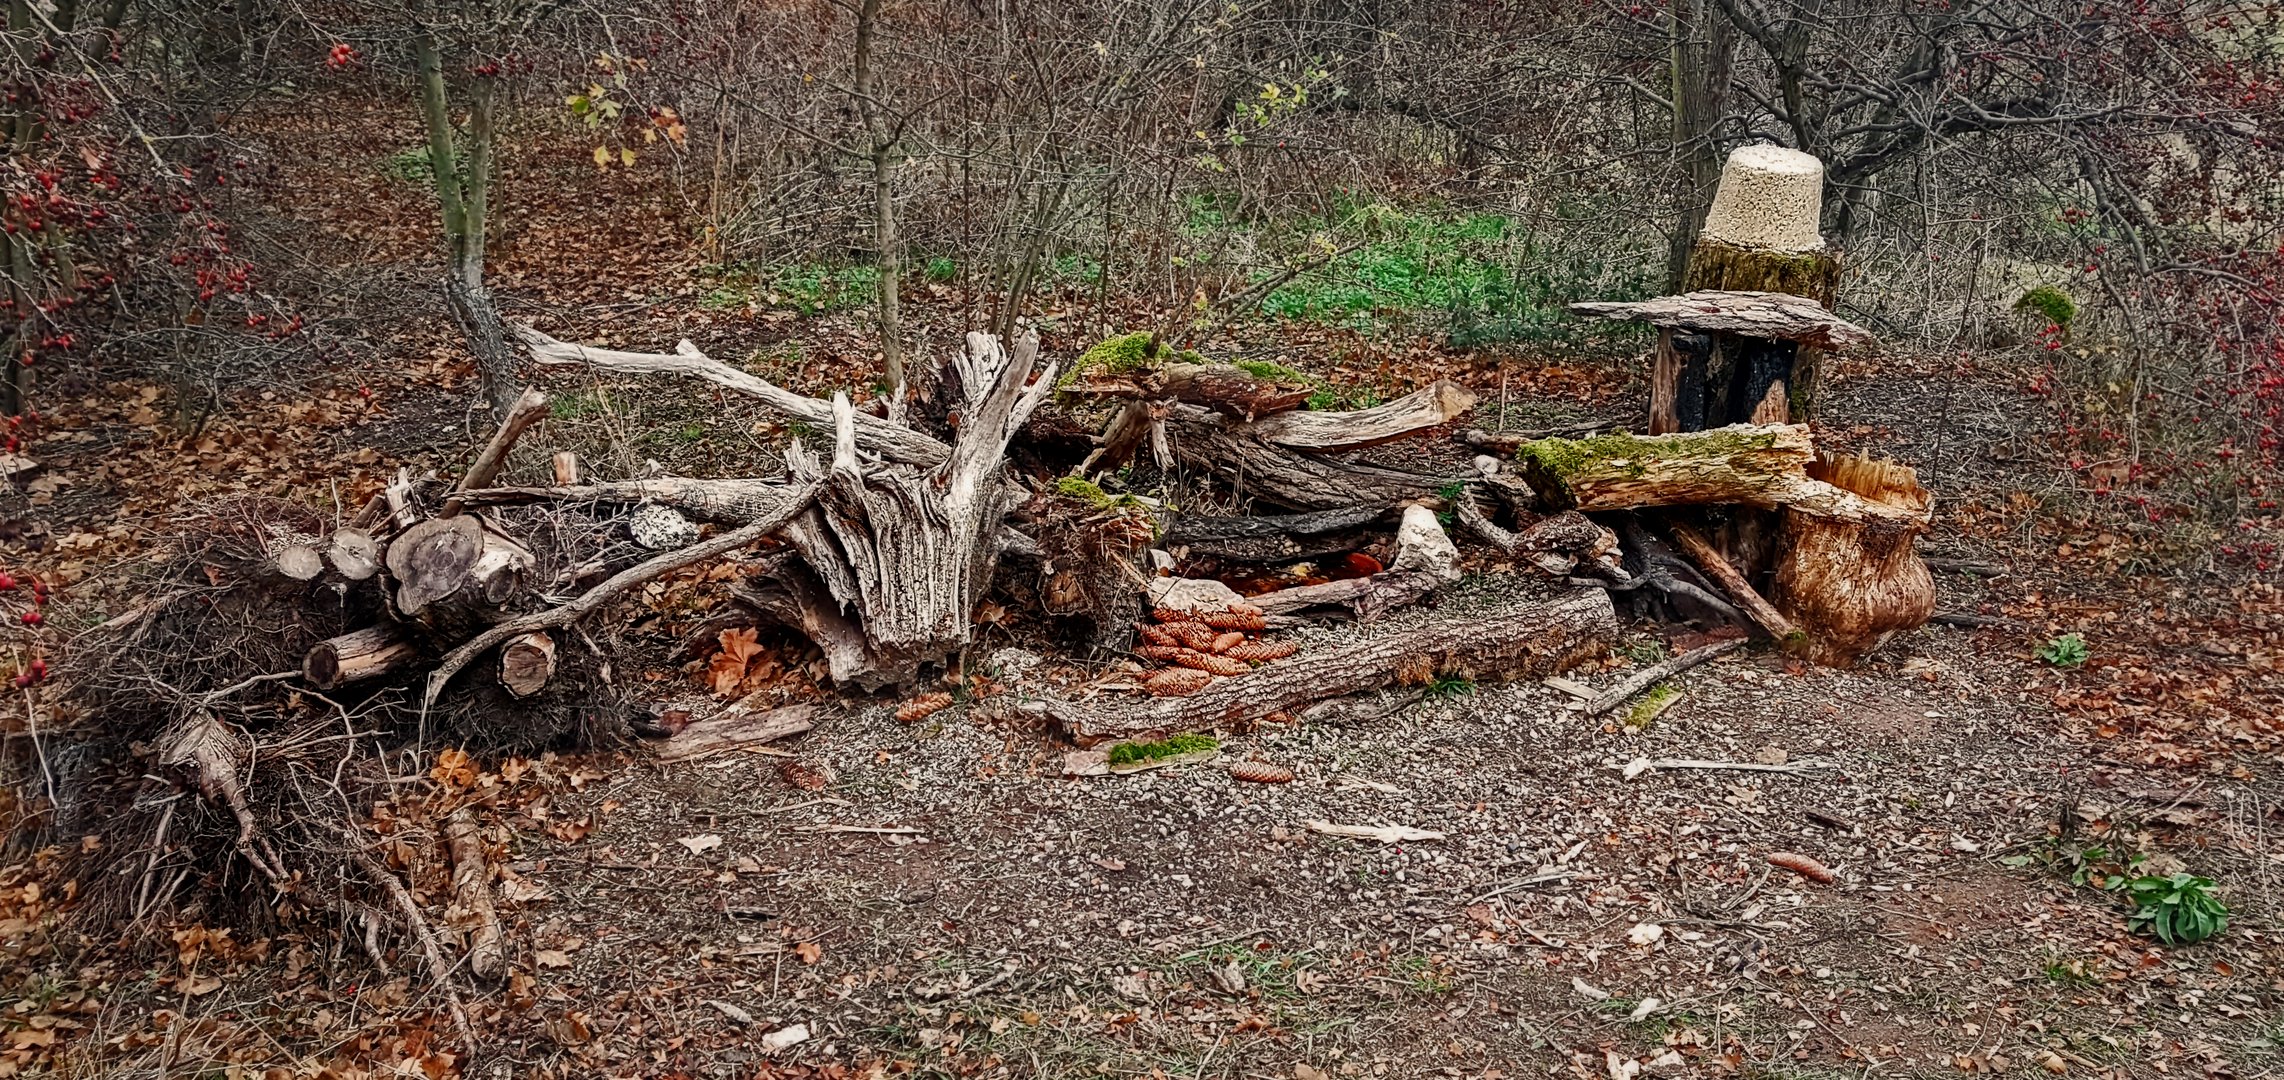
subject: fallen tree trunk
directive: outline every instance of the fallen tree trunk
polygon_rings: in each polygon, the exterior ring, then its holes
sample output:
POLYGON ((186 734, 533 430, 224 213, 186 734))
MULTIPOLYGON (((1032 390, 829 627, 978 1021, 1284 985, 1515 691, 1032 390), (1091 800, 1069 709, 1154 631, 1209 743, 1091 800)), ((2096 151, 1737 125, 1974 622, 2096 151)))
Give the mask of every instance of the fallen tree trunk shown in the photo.
POLYGON ((1176 364, 1168 364, 1161 373, 1161 389, 1152 395, 1206 407, 1240 421, 1256 421, 1300 408, 1316 392, 1304 382, 1274 380, 1228 364, 1176 364))
POLYGON ((1534 677, 1557 673, 1606 648, 1618 633, 1615 613, 1607 594, 1599 590, 1577 590, 1485 618, 1441 621, 1336 649, 1311 652, 1275 662, 1244 675, 1219 680, 1193 696, 1128 704, 1080 703, 1045 698, 1002 707, 1054 721, 1083 743, 1150 734, 1227 729, 1323 700, 1396 684, 1425 685, 1441 674, 1467 678, 1534 677))
POLYGON ((1739 425, 1710 430, 1654 436, 1611 434, 1585 440, 1545 439, 1519 447, 1517 460, 1528 483, 1550 507, 1594 512, 1662 506, 1735 505, 1765 509, 1794 508, 1816 515, 1857 520, 1883 519, 1900 522, 1923 516, 1913 510, 1868 499, 1810 474, 1817 455, 1807 425, 1739 425))

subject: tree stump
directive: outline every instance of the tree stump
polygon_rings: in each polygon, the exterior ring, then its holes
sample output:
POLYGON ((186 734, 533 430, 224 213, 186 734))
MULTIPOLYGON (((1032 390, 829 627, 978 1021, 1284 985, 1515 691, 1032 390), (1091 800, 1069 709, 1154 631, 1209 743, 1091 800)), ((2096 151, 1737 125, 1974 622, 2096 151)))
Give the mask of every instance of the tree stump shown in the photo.
POLYGON ((1822 513, 1796 506, 1785 513, 1786 538, 1775 576, 1775 602, 1806 635, 1802 650, 1814 662, 1847 667, 1898 630, 1920 625, 1934 615, 1935 591, 1931 573, 1915 552, 1914 542, 1931 518, 1931 496, 1908 467, 1891 462, 1820 455, 1808 470, 1812 480, 1847 492, 1883 512, 1848 515, 1822 513))

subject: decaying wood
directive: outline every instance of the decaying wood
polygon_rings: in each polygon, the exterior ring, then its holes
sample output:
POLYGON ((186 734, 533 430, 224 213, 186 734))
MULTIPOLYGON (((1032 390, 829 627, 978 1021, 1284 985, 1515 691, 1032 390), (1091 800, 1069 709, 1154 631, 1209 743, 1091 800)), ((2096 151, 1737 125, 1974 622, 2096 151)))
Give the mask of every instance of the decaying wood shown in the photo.
POLYGON ((1409 606, 1432 594, 1444 581, 1425 572, 1392 570, 1361 577, 1286 588, 1247 598, 1246 602, 1260 608, 1275 626, 1305 620, 1312 613, 1321 614, 1328 609, 1337 609, 1361 623, 1371 623, 1388 612, 1409 606))
MULTIPOLYGON (((1083 476, 1091 476, 1123 467, 1131 461, 1146 440, 1155 446, 1162 444, 1162 422, 1170 410, 1170 404, 1162 401, 1137 400, 1126 402, 1118 411, 1100 438, 1100 444, 1082 463, 1078 471, 1083 476)), ((1171 464, 1171 460, 1159 460, 1160 468, 1171 464)))
POLYGON ((1834 349, 1871 343, 1871 333, 1831 313, 1824 305, 1806 297, 1777 292, 1716 290, 1702 290, 1681 295, 1633 302, 1585 302, 1571 304, 1568 310, 1577 315, 1647 323, 1665 329, 1723 333, 1758 338, 1796 342, 1834 349))
POLYGON ((1899 630, 1921 625, 1934 613, 1936 596, 1932 576, 1913 545, 1930 520, 1932 499, 1908 466, 1865 458, 1820 456, 1810 470, 1816 482, 1829 484, 1890 513, 1845 517, 1798 509, 1785 512, 1783 549, 1778 557, 1773 599, 1807 634, 1802 653, 1817 663, 1848 666, 1899 630))
POLYGON ((1807 425, 1733 425, 1712 430, 1655 436, 1607 435, 1584 441, 1550 439, 1528 444, 1518 451, 1518 463, 1531 486, 1549 506, 1593 512, 1660 506, 1727 505, 1772 509, 1789 508, 1824 517, 1905 522, 1919 518, 1918 512, 1864 497, 1810 474, 1817 455, 1807 425))
POLYGON ((1465 477, 1423 474, 1359 464, 1346 464, 1268 444, 1207 410, 1179 406, 1166 421, 1174 456, 1183 465, 1211 474, 1231 484, 1240 494, 1298 510, 1324 510, 1364 504, 1388 505, 1434 495, 1438 490, 1465 477))
POLYGON ((1469 428, 1458 436, 1459 441, 1477 452, 1505 457, 1512 456, 1518 447, 1526 443, 1552 437, 1576 438, 1589 436, 1621 427, 1622 421, 1591 419, 1557 426, 1534 429, 1492 432, 1479 428, 1469 428))
POLYGON ((1678 547, 1728 595, 1729 599, 1748 615, 1754 623, 1779 642, 1791 643, 1795 638, 1796 626, 1760 595, 1700 531, 1687 523, 1671 522, 1669 532, 1678 547))
POLYGON ((1355 411, 1289 411, 1247 425, 1245 431, 1269 444, 1297 450, 1324 451, 1362 448, 1399 439, 1448 423, 1474 407, 1477 397, 1466 388, 1448 380, 1439 380, 1428 387, 1380 405, 1355 411))
POLYGON ((1702 646, 1632 673, 1617 686, 1587 702, 1584 714, 1587 718, 1600 717, 1668 678, 1744 647, 1747 641, 1741 637, 1702 646))
POLYGON ((1210 544, 1227 541, 1300 536, 1312 536, 1348 530, 1374 522, 1386 515, 1394 503, 1348 506, 1301 514, 1242 516, 1187 516, 1178 518, 1167 528, 1163 541, 1166 546, 1210 544))
POLYGON ((1475 678, 1543 676, 1563 670, 1606 647, 1618 630, 1609 596, 1600 590, 1572 590, 1546 601, 1522 604, 1501 614, 1482 618, 1444 620, 1339 648, 1305 652, 1240 676, 1222 679, 1193 696, 1125 705, 1083 704, 1043 698, 1006 707, 1055 721, 1084 743, 1151 733, 1224 729, 1319 701, 1399 683, 1424 684, 1441 673, 1475 678))
MULTIPOLYGON (((492 482, 506 465, 507 457, 514 444, 526 430, 549 412, 549 397, 535 388, 526 388, 513 402, 494 433, 455 486, 455 491, 484 488, 492 482)), ((460 512, 462 503, 449 497, 437 515, 443 517, 450 517, 460 512)))
POLYGON ((314 689, 323 690, 387 674, 408 667, 420 656, 419 651, 394 623, 383 623, 319 642, 304 656, 303 677, 314 689))
MULTIPOLYGON (((384 863, 360 847, 350 849, 349 856, 390 897, 422 953, 432 982, 445 994, 458 1031, 465 1045, 473 1046, 475 1037, 459 994, 451 979, 452 967, 447 961, 433 931, 407 887, 384 863)), ((351 842, 356 843, 360 839, 352 835, 351 842)))
POLYGON ((1626 514, 1621 521, 1625 546, 1631 554, 1628 568, 1635 572, 1630 580, 1608 586, 1614 590, 1627 591, 1645 587, 1666 598, 1675 615, 1684 619, 1700 619, 1708 612, 1731 625, 1746 627, 1752 624, 1744 612, 1711 590, 1717 587, 1708 580, 1692 580, 1700 573, 1668 544, 1642 525, 1638 515, 1626 514))
POLYGON ((772 708, 764 707, 759 700, 763 694, 731 705, 717 714, 695 721, 660 745, 658 754, 665 761, 686 761, 725 751, 764 744, 807 732, 814 726, 816 710, 813 705, 801 704, 772 708))
POLYGON ((468 934, 468 961, 471 972, 479 979, 490 981, 500 977, 504 969, 502 924, 493 901, 490 880, 492 873, 472 808, 463 807, 453 812, 448 821, 447 836, 452 868, 453 905, 470 923, 468 934))
POLYGON ((513 618, 489 628, 447 654, 427 678, 422 703, 424 713, 450 680, 476 658, 509 639, 529 632, 566 628, 637 586, 685 566, 741 548, 784 527, 786 523, 809 506, 819 485, 813 484, 779 507, 775 514, 687 548, 661 553, 618 573, 577 598, 561 606, 513 618))
POLYGON ((362 581, 370 579, 382 569, 379 547, 367 531, 353 527, 344 527, 336 530, 329 539, 326 557, 336 572, 349 581, 362 581))
POLYGON ((1154 395, 1206 407, 1241 421, 1252 421, 1290 412, 1305 404, 1315 391, 1308 383, 1266 378, 1228 364, 1167 364, 1160 370, 1160 389, 1154 395))
POLYGON ((569 487, 578 485, 581 481, 582 472, 580 460, 575 452, 566 450, 555 453, 551 459, 551 471, 554 484, 558 487, 569 487))
MULTIPOLYGON (((541 365, 582 365, 613 373, 630 374, 668 373, 693 376, 754 398, 783 413, 823 428, 835 424, 833 402, 790 392, 756 376, 707 357, 688 341, 680 342, 671 354, 643 353, 591 348, 561 341, 520 322, 509 327, 541 365)), ((858 414, 855 422, 858 448, 895 461, 925 467, 941 463, 951 449, 927 434, 866 414, 858 414)))
POLYGON ((554 676, 557 665, 557 647, 554 638, 545 632, 534 632, 513 637, 501 646, 499 657, 499 683, 513 695, 522 698, 538 693, 554 676))
POLYGON ((232 814, 239 827, 235 847, 247 861, 275 884, 288 881, 284 865, 260 830, 247 799, 240 769, 251 756, 251 748, 238 731, 201 708, 170 729, 158 745, 158 760, 163 767, 187 770, 204 796, 221 802, 232 814))

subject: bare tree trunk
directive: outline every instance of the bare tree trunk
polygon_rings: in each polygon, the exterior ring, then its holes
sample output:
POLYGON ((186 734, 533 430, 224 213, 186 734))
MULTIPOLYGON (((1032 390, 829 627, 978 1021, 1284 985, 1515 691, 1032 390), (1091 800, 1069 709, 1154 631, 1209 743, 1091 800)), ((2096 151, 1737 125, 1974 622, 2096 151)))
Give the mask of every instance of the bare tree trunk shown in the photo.
POLYGON ((1680 215, 1675 225, 1669 250, 1668 283, 1678 292, 1693 246, 1702 228, 1722 166, 1716 137, 1732 84, 1732 67, 1737 35, 1733 23, 1716 7, 1715 0, 1677 0, 1671 24, 1672 140, 1685 172, 1684 187, 1680 195, 1680 215))
POLYGON ((874 190, 876 263, 878 272, 876 310, 886 379, 892 401, 901 401, 906 388, 906 365, 902 347, 899 302, 901 267, 894 189, 895 126, 885 117, 875 53, 881 0, 863 0, 858 8, 854 40, 854 100, 867 132, 874 190))
POLYGON ((520 392, 515 354, 507 343, 505 330, 484 281, 485 247, 494 128, 494 79, 475 75, 468 86, 470 103, 468 150, 465 162, 457 158, 441 55, 433 40, 422 38, 415 44, 420 100, 449 262, 444 286, 448 308, 466 339, 481 380, 486 400, 495 416, 507 416, 520 392))

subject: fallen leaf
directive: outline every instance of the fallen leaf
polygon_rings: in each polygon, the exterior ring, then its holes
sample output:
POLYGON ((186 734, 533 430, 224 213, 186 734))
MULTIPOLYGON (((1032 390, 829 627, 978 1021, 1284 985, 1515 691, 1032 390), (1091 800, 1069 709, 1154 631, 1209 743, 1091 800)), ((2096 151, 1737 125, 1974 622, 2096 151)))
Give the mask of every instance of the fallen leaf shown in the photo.
POLYGON ((1664 936, 1663 926, 1653 923, 1643 923, 1635 926, 1628 931, 1627 938, 1630 944, 1642 946, 1654 944, 1664 936))
POLYGON ((794 945, 792 950, 802 963, 812 965, 818 963, 821 958, 822 952, 821 946, 814 942, 803 941, 794 945))
POLYGON ((679 838, 676 842, 695 855, 720 847, 724 839, 718 834, 701 834, 687 837, 679 838))
POLYGON ((534 960, 537 966, 541 968, 558 969, 568 968, 572 964, 569 954, 561 950, 548 949, 535 951, 534 960))
POLYGON ((1574 990, 1588 999, 1598 1001, 1605 1000, 1611 997, 1610 993, 1585 982, 1581 979, 1574 976, 1572 983, 1574 990))

